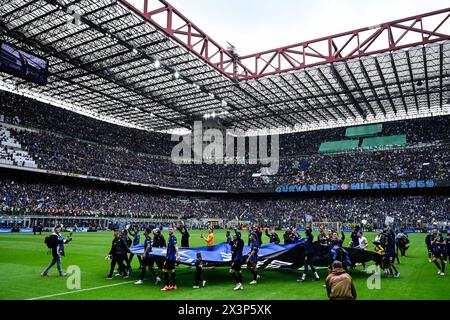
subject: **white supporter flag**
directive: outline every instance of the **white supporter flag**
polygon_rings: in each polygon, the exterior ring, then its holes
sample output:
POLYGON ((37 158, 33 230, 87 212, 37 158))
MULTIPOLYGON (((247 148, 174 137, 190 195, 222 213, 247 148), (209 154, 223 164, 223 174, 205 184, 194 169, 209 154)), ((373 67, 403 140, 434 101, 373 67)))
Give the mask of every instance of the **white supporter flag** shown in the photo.
POLYGON ((385 221, 385 225, 389 225, 393 223, 394 222, 394 218, 390 216, 386 216, 385 221))

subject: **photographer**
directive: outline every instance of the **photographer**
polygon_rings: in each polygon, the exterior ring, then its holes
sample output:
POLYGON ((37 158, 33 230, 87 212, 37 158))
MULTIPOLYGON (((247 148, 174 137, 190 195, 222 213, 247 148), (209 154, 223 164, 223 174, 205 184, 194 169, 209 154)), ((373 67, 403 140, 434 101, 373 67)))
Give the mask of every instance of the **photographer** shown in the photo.
POLYGON ((62 271, 61 262, 61 255, 64 255, 64 249, 63 245, 70 242, 73 239, 70 237, 64 240, 61 234, 61 228, 55 226, 53 234, 45 238, 45 243, 49 249, 51 249, 53 259, 50 263, 41 274, 43 276, 47 276, 50 269, 52 267, 56 264, 59 272, 60 276, 66 276, 66 273, 62 271))
POLYGON ((270 235, 267 229, 265 229, 265 232, 266 236, 270 238, 270 243, 276 244, 280 244, 280 240, 278 235, 274 229, 271 230, 270 235))

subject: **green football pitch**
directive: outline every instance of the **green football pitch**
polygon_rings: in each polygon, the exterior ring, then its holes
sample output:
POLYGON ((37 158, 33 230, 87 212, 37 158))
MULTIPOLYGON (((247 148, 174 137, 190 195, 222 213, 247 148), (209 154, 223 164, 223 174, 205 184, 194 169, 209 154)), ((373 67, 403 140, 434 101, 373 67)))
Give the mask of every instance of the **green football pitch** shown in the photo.
MULTIPOLYGON (((112 232, 99 233, 74 233, 72 242, 66 246, 66 256, 62 260, 64 271, 70 266, 79 266, 81 276, 80 289, 68 289, 67 282, 68 278, 59 277, 55 266, 46 278, 39 275, 52 258, 44 243, 45 235, 21 234, 0 234, 0 299, 69 300, 125 299, 177 299, 181 300, 202 299, 236 300, 245 299, 312 299, 316 300, 327 299, 326 292, 323 286, 323 281, 313 282, 311 276, 305 283, 297 283, 296 279, 302 272, 290 270, 261 270, 261 279, 257 285, 248 285, 250 274, 247 270, 243 271, 245 289, 237 292, 233 291, 234 284, 226 267, 204 269, 203 276, 207 283, 205 287, 198 289, 193 289, 194 270, 181 265, 177 270, 178 291, 160 292, 161 285, 154 286, 147 271, 148 280, 142 285, 133 284, 139 277, 138 262, 136 257, 133 262, 134 271, 130 279, 123 280, 116 276, 113 280, 105 280, 109 267, 109 262, 103 259, 109 250, 112 238, 112 232)), ((380 289, 368 289, 367 285, 369 274, 363 273, 360 265, 352 274, 358 294, 358 299, 380 299, 384 300, 405 299, 450 299, 450 276, 438 276, 435 265, 428 262, 424 241, 425 234, 412 234, 410 248, 398 267, 401 274, 400 278, 385 278, 381 276, 380 289)), ((200 237, 201 231, 191 231, 190 246, 201 246, 205 243, 200 237)), ((215 231, 216 244, 225 238, 224 231, 215 231)), ((326 275, 326 270, 322 269, 318 272, 323 280, 326 275)), ((375 236, 367 232, 366 236, 370 242, 375 236)))

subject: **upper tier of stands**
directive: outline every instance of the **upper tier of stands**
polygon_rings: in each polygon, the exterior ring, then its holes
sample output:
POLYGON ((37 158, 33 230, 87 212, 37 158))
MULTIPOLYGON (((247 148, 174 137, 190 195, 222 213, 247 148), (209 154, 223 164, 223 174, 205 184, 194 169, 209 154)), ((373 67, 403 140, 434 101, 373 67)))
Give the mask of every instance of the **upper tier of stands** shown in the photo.
MULTIPOLYGON (((34 100, 29 98, 0 90, 0 115, 4 115, 5 122, 46 130, 75 138, 99 143, 107 146, 120 147, 139 152, 155 155, 169 157, 175 142, 171 142, 171 135, 123 127, 98 120, 34 100)), ((450 139, 450 116, 383 123, 382 134, 386 136, 402 134, 406 135, 408 144, 425 143, 440 140, 450 139)), ((329 129, 280 135, 280 156, 308 155, 317 153, 322 142, 346 139, 346 131, 357 131, 362 129, 338 128, 329 129)))
POLYGON ((37 168, 37 165, 34 160, 32 156, 26 151, 22 149, 22 145, 13 138, 10 131, 4 127, 0 127, 0 164, 14 165, 32 168, 37 168))
POLYGON ((9 128, 11 135, 31 154, 42 169, 64 172, 171 187, 180 187, 188 189, 225 190, 231 191, 273 189, 278 184, 311 184, 348 183, 369 181, 432 180, 447 181, 449 176, 448 169, 450 159, 448 145, 433 145, 421 147, 376 151, 370 151, 339 154, 333 154, 302 156, 281 159, 279 171, 275 176, 265 177, 254 177, 253 174, 260 171, 260 165, 243 165, 174 164, 170 160, 156 158, 123 149, 115 149, 71 138, 57 136, 47 133, 9 128))
POLYGON ((47 104, 22 96, 3 91, 0 91, 0 115, 4 116, 6 122, 49 131, 79 139, 95 142, 109 146, 126 148, 134 151, 157 155, 169 156, 174 144, 170 140, 170 135, 161 133, 147 131, 124 127, 98 120, 73 112, 47 104))
MULTIPOLYGON (((420 144, 449 138, 450 131, 450 116, 410 120, 383 124, 382 136, 393 136, 401 133, 407 136, 407 148, 372 151, 359 150, 355 152, 340 154, 316 154, 321 141, 344 138, 345 128, 281 135, 280 168, 276 176, 264 177, 253 176, 261 170, 261 165, 222 165, 190 164, 176 165, 168 159, 153 155, 169 156, 173 146, 169 142, 169 135, 127 128, 103 122, 19 96, 3 92, 0 96, 0 114, 4 115, 6 121, 21 125, 14 127, 2 127, 3 136, 17 144, 14 155, 4 150, 0 154, 0 158, 18 165, 32 165, 33 161, 40 168, 44 169, 162 186, 195 189, 240 191, 245 190, 274 190, 275 186, 282 184, 339 184, 357 182, 416 180, 449 180, 449 145, 444 143, 420 144), (290 156, 296 148, 301 155, 290 156), (28 130, 21 126, 41 129, 28 130)), ((363 147, 374 147, 377 141, 363 143, 363 147)))

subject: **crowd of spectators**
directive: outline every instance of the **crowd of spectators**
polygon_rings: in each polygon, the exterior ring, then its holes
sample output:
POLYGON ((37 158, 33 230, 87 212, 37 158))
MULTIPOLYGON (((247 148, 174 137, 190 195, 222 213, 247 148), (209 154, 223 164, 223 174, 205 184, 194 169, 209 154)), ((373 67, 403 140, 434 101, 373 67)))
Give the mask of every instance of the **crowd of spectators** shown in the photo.
POLYGON ((51 170, 164 186, 216 190, 274 189, 276 185, 295 184, 315 184, 413 180, 424 180, 447 181, 449 176, 448 168, 450 160, 449 145, 439 145, 376 151, 360 151, 351 153, 302 156, 281 159, 278 173, 274 176, 264 177, 253 176, 261 170, 261 165, 238 165, 174 164, 169 160, 156 158, 123 149, 113 149, 109 147, 67 137, 61 137, 50 134, 11 129, 13 135, 34 158, 40 168, 51 170))
POLYGON ((298 183, 313 184, 336 183, 371 182, 408 180, 436 180, 445 181, 449 179, 450 151, 449 145, 438 145, 426 147, 406 148, 378 151, 361 151, 352 153, 316 155, 293 158, 281 161, 280 170, 273 180, 278 184, 289 184, 298 183))
POLYGON ((229 220, 249 221, 262 226, 279 226, 303 223, 306 215, 311 215, 314 222, 322 221, 359 224, 363 220, 367 220, 367 224, 378 226, 384 224, 386 215, 392 217, 396 223, 414 225, 419 221, 424 224, 450 220, 450 197, 441 195, 431 196, 341 196, 279 199, 271 198, 223 198, 215 197, 203 198, 177 197, 138 191, 129 191, 108 189, 84 185, 63 184, 54 182, 26 182, 18 180, 2 179, 0 183, 1 214, 28 215, 38 215, 82 217, 141 218, 147 217, 156 219, 169 218, 180 220, 195 218, 218 218, 229 220))
MULTIPOLYGON (((2 91, 0 95, 0 115, 4 116, 6 122, 55 132, 75 138, 99 143, 108 146, 125 148, 130 150, 148 154, 169 157, 172 149, 176 142, 172 142, 169 134, 153 132, 124 127, 102 121, 60 108, 55 107, 20 95, 2 91)), ((448 140, 450 136, 450 116, 406 120, 383 123, 383 135, 391 135, 406 134, 408 144, 426 143, 441 140, 448 140)), ((345 139, 345 128, 332 128, 327 129, 287 134, 280 135, 280 155, 284 157, 302 155, 309 155, 317 153, 321 142, 345 139)))
POLYGON ((123 147, 134 151, 156 155, 169 156, 172 149, 176 142, 171 142, 170 135, 156 132, 152 132, 125 127, 102 121, 57 107, 23 96, 3 91, 0 91, 0 115, 4 115, 4 121, 12 124, 30 127, 43 130, 47 130, 82 140, 86 140, 114 147, 123 147))
POLYGON ((34 159, 40 168, 50 170, 171 187, 197 189, 239 191, 246 190, 274 190, 275 186, 293 184, 321 184, 411 180, 449 180, 449 144, 445 142, 450 133, 450 116, 390 122, 383 124, 383 135, 406 133, 408 139, 408 147, 373 151, 364 150, 338 154, 316 154, 321 141, 343 139, 345 134, 345 128, 338 128, 282 135, 280 139, 280 167, 277 174, 272 176, 259 176, 261 165, 241 165, 173 164, 169 158, 173 144, 169 141, 171 135, 128 128, 104 122, 11 93, 3 92, 0 96, 0 114, 5 116, 4 120, 16 125, 41 129, 41 131, 9 128, 13 136, 34 159), (429 143, 439 141, 433 144, 419 144, 419 142, 429 143))
POLYGON ((232 165, 184 164, 176 165, 169 160, 156 158, 123 149, 112 149, 102 145, 95 145, 87 142, 66 137, 60 137, 45 133, 39 133, 28 131, 11 130, 15 138, 21 142, 23 148, 30 152, 40 167, 45 169, 57 171, 81 174, 119 180, 167 186, 206 189, 220 189, 229 186, 236 188, 244 188, 252 183, 252 173, 258 171, 258 165, 232 165))

